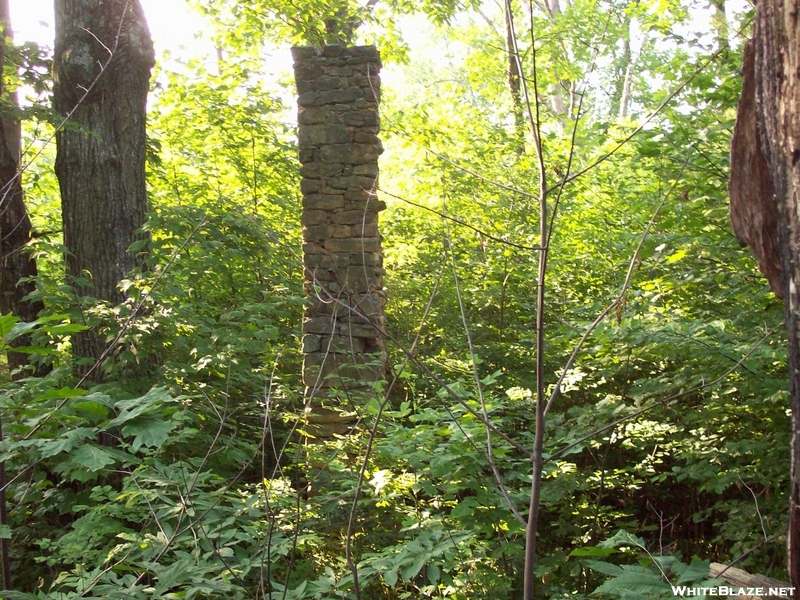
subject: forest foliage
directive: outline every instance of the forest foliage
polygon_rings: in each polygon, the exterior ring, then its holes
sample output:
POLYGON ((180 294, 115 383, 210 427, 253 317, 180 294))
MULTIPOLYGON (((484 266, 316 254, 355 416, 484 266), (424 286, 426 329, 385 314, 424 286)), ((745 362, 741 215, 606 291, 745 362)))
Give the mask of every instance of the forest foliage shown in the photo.
MULTIPOLYGON (((0 395, 9 515, 0 537, 9 540, 13 578, 8 598, 227 598, 312 599, 365 598, 521 598, 525 530, 508 503, 525 513, 531 486, 531 459, 517 447, 533 448, 540 168, 523 106, 510 78, 505 12, 493 3, 391 2, 346 13, 345 3, 309 2, 301 12, 283 3, 196 1, 216 28, 219 62, 158 63, 153 80, 148 127, 149 244, 145 266, 120 283, 128 299, 118 307, 77 297, 65 281, 58 187, 55 177, 48 49, 22 44, 5 69, 34 100, 24 107, 24 189, 37 234, 30 247, 39 267, 36 296, 48 309, 35 324, 0 316, 4 344, 31 333, 31 361, 53 367, 45 377, 4 378, 0 395), (364 423, 357 433, 325 444, 304 443, 300 334, 303 306, 299 176, 291 80, 267 81, 263 54, 293 43, 376 42, 383 55, 381 198, 390 206, 380 220, 386 257, 391 364, 396 381, 386 402, 352 407, 364 423), (102 383, 78 382, 70 354, 70 337, 88 323, 115 345, 102 366, 102 383), (331 39, 319 16, 344 19, 360 25, 331 39), (493 436, 489 461, 486 430, 477 413, 519 446, 493 436), (344 555, 351 548, 359 583, 344 555)), ((553 208, 545 300, 545 390, 550 393, 562 373, 561 395, 548 414, 536 574, 539 598, 669 597, 669 583, 702 581, 712 560, 784 580, 789 431, 782 307, 729 229, 727 195, 728 148, 739 94, 739 62, 753 11, 724 12, 678 1, 569 0, 559 7, 513 2, 523 76, 537 79, 541 141, 553 208), (566 374, 562 369, 588 326, 614 301, 613 308, 592 332, 566 374)))

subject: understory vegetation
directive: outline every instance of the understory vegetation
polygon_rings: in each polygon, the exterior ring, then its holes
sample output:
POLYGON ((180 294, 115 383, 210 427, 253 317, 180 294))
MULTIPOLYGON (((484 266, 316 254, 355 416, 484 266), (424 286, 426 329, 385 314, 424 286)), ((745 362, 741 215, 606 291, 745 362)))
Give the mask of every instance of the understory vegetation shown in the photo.
POLYGON ((740 88, 738 65, 752 15, 666 1, 571 0, 556 13, 513 1, 524 86, 511 76, 503 7, 486 2, 465 7, 426 2, 426 16, 378 12, 359 29, 359 43, 377 43, 384 57, 380 197, 389 207, 380 217, 385 257, 391 379, 368 404, 350 407, 361 420, 355 434, 315 444, 305 428, 300 330, 304 307, 299 177, 291 78, 268 79, 262 53, 279 41, 302 42, 278 8, 231 1, 197 3, 218 29, 219 63, 162 61, 155 69, 148 125, 149 244, 144 267, 120 283, 128 301, 115 307, 76 294, 65 282, 58 185, 55 178, 46 47, 12 56, 32 99, 25 110, 23 183, 36 236, 30 248, 38 263, 37 293, 47 310, 35 324, 0 316, 4 344, 31 333, 30 360, 48 368, 14 380, 4 371, 0 394, 8 519, 0 534, 10 545, 11 599, 127 598, 332 599, 522 598, 525 524, 531 491, 537 369, 536 332, 540 236, 538 136, 549 187, 548 257, 543 310, 545 396, 559 387, 547 415, 536 574, 537 598, 671 598, 670 583, 704 581, 712 561, 785 580, 790 430, 783 308, 729 228, 727 194, 728 150, 740 88), (113 344, 94 381, 79 379, 70 352, 70 336, 90 326, 113 344), (271 18, 254 19, 249 4, 271 18))

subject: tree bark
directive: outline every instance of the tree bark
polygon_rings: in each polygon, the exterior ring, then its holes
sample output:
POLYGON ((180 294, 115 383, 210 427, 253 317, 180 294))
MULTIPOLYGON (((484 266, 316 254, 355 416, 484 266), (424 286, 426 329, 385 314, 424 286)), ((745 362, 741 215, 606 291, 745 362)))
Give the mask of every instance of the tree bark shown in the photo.
POLYGON ((751 40, 745 44, 741 71, 743 80, 736 121, 731 143, 731 167, 728 185, 730 204, 730 217, 734 233, 743 246, 749 246, 758 259, 759 268, 775 294, 780 298, 784 297, 778 230, 778 210, 770 168, 763 156, 756 98, 755 43, 751 40))
MULTIPOLYGON (((136 254, 128 251, 144 223, 148 204, 145 179, 146 104, 151 69, 155 63, 152 41, 139 0, 55 0, 54 105, 56 111, 70 122, 57 133, 56 171, 62 196, 64 240, 67 251, 67 274, 78 295, 88 296, 115 304, 125 299, 117 286, 125 274, 141 263, 136 254)), ((100 358, 106 345, 98 336, 90 333, 73 337, 73 352, 78 357, 100 358)))
MULTIPOLYGON (((785 582, 781 581, 757 574, 751 574, 741 569, 718 563, 711 563, 708 576, 712 578, 722 579, 732 586, 736 587, 769 589, 770 588, 785 588, 790 586, 785 582)), ((757 596, 746 596, 748 597, 736 596, 737 600, 746 600, 749 598, 761 599, 757 596)))
POLYGON ((520 59, 516 54, 516 47, 511 19, 510 6, 506 5, 504 12, 505 19, 507 64, 508 68, 507 79, 512 100, 515 129, 515 135, 517 142, 516 154, 520 156, 525 153, 525 134, 526 130, 525 107, 522 95, 520 66, 520 59))
MULTIPOLYGON (((630 17, 626 17, 627 32, 623 44, 621 76, 617 82, 618 93, 615 89, 615 97, 619 99, 617 103, 618 107, 616 112, 619 119, 626 119, 628 116, 633 77, 633 56, 631 48, 630 36, 631 22, 630 17)), ((612 111, 614 104, 612 101, 612 111)))
MULTIPOLYGON (((7 113, 0 115, 0 255, 2 262, 0 273, 0 314, 12 313, 25 322, 34 321, 45 305, 40 301, 25 301, 25 297, 36 290, 35 284, 28 279, 37 276, 35 260, 25 250, 31 239, 32 226, 25 207, 19 169, 20 157, 21 126, 19 120, 7 113)), ((5 40, 11 39, 12 35, 8 0, 0 0, 0 29, 5 40)), ((8 355, 8 363, 11 371, 28 364, 28 354, 10 351, 8 355)), ((7 92, 5 81, 0 76, 0 98, 5 99, 10 107, 17 106, 16 94, 7 92)), ((28 335, 13 341, 12 346, 27 346, 31 343, 28 335)), ((5 63, 5 43, 0 43, 0 66, 5 63)))
POLYGON ((788 562, 791 585, 800 588, 800 329, 800 210, 800 35, 798 19, 800 0, 759 0, 754 34, 755 56, 756 95, 763 156, 769 166, 778 209, 778 235, 789 349, 790 400, 792 416, 791 478, 788 542, 788 562))

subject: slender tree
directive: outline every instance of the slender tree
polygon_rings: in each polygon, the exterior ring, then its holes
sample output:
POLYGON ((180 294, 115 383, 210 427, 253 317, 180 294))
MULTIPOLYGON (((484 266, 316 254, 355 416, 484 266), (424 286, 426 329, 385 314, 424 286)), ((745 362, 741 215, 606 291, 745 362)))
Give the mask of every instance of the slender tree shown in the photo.
MULTIPOLYGON (((78 294, 114 303, 124 300, 118 285, 125 274, 138 265, 137 255, 129 251, 144 223, 147 206, 145 175, 145 114, 150 75, 154 62, 154 50, 140 0, 55 0, 54 108, 68 122, 58 131, 56 168, 62 199, 64 239, 67 250, 67 273, 78 294)), ((106 344, 95 334, 89 332, 73 338, 73 351, 77 357, 101 358, 106 344)))
MULTIPOLYGON (((24 298, 35 290, 35 284, 30 280, 38 274, 35 261, 25 249, 31 240, 32 226, 25 207, 19 169, 20 165, 20 150, 21 128, 19 120, 11 113, 17 103, 16 94, 9 91, 5 81, 0 76, 0 104, 2 108, 0 115, 0 254, 2 261, 0 272, 0 311, 4 314, 12 313, 25 322, 34 321, 44 306, 41 301, 29 301, 24 298)), ((6 44, 12 37, 8 0, 0 0, 0 24, 5 42, 0 43, 0 65, 5 64, 6 44)), ((13 371, 27 363, 27 354, 12 351, 8 353, 9 368, 13 371)), ((27 335, 13 341, 12 346, 29 345, 30 341, 27 335)))

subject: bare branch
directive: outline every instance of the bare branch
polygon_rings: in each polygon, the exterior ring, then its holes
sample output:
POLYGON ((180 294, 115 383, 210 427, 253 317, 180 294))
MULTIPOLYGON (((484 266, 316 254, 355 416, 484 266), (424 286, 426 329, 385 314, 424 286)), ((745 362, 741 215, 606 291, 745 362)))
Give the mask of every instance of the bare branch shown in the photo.
POLYGON ((527 251, 537 251, 541 250, 541 246, 528 246, 515 243, 488 233, 462 220, 444 213, 432 208, 397 195, 380 188, 378 190, 385 195, 426 211, 433 213, 442 218, 469 229, 487 238, 504 245, 527 251))
MULTIPOLYGON (((400 370, 396 372, 380 404, 372 427, 370 431, 364 458, 361 465, 348 520, 345 551, 346 563, 354 577, 354 588, 357 600, 361 599, 361 594, 358 579, 357 565, 352 561, 352 543, 357 515, 357 508, 374 442, 377 435, 377 430, 385 407, 389 400, 392 390, 409 361, 407 356, 400 370)), ((438 289, 441 278, 441 272, 431 292, 413 342, 410 348, 411 353, 413 354, 419 341, 438 289)))
MULTIPOLYGON (((705 61, 696 67, 694 72, 675 89, 641 124, 622 140, 611 150, 594 161, 579 171, 565 179, 562 185, 574 181, 611 157, 637 135, 657 116, 701 73, 721 55, 722 50, 718 50, 705 61)), ((555 187, 548 190, 553 191, 555 187)))
POLYGON ((642 248, 654 224, 657 217, 669 196, 677 185, 688 161, 688 156, 678 175, 670 188, 657 206, 640 239, 636 249, 631 257, 623 284, 620 291, 615 298, 595 319, 586 330, 573 350, 561 374, 554 387, 544 411, 546 415, 559 395, 562 383, 573 365, 588 338, 611 311, 615 309, 622 301, 629 287, 633 272, 642 248))
MULTIPOLYGON (((472 365, 472 369, 482 413, 485 423, 489 423, 490 419, 486 405, 482 384, 478 370, 477 359, 462 297, 452 244, 448 228, 447 237, 456 296, 464 331, 467 341, 472 365)), ((516 505, 511 498, 505 485, 501 474, 494 459, 491 429, 485 425, 486 437, 486 456, 496 483, 508 506, 513 515, 523 527, 527 527, 527 522, 517 509, 516 505)))

